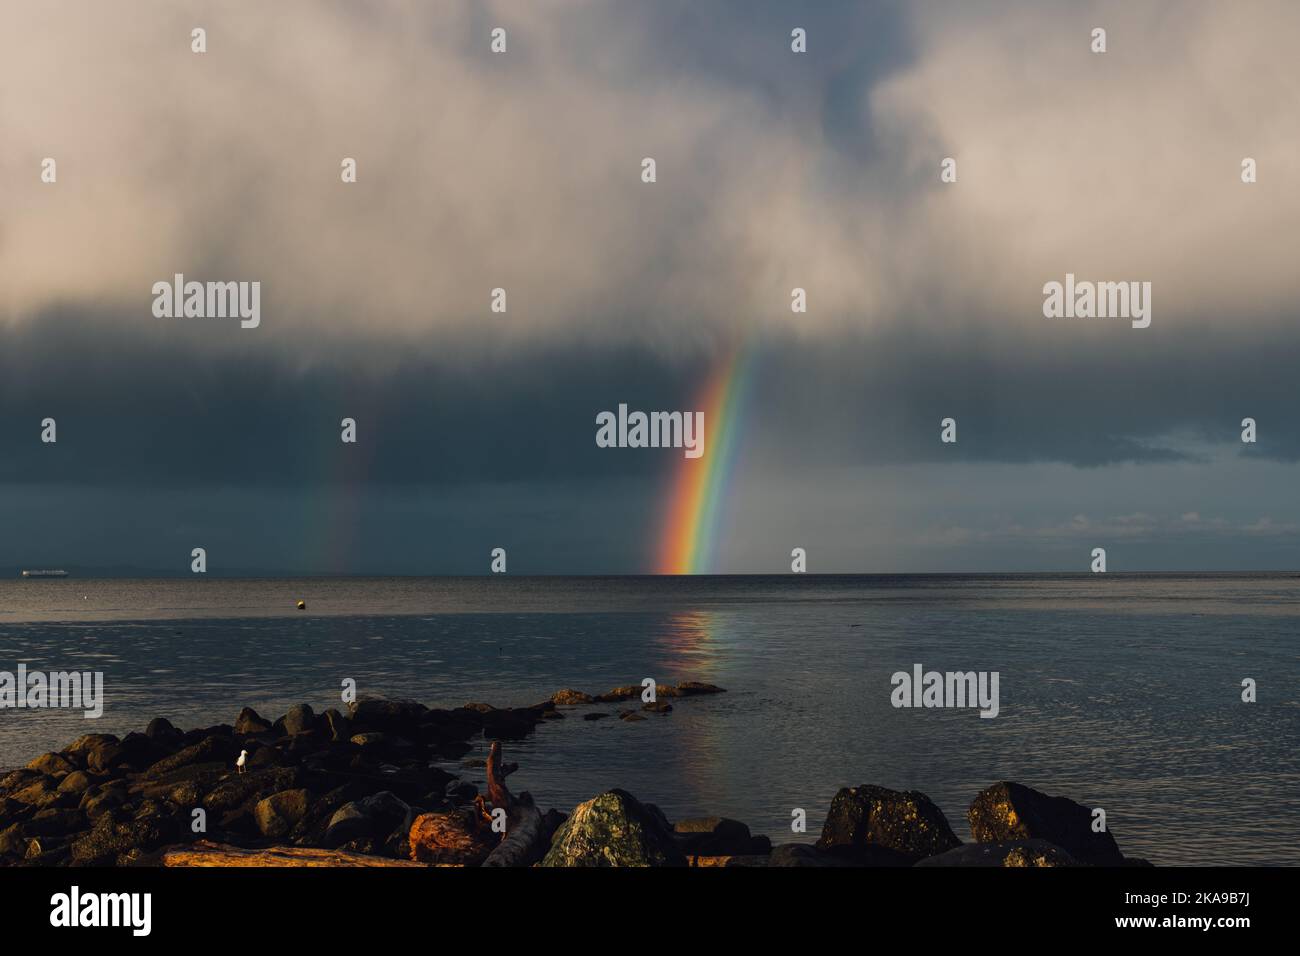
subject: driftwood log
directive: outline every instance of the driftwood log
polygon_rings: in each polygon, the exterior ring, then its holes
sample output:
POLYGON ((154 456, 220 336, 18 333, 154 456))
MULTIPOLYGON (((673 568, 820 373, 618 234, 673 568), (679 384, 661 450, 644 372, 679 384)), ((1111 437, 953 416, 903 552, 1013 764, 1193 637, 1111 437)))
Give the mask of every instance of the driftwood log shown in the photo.
POLYGON ((543 818, 529 794, 512 795, 506 786, 499 741, 492 741, 486 766, 488 797, 494 809, 503 807, 506 811, 506 832, 502 840, 492 851, 482 865, 489 867, 528 867, 541 860, 548 848, 546 829, 543 818))
POLYGON ((420 867, 425 864, 340 850, 293 847, 273 847, 261 849, 248 849, 205 841, 198 841, 192 844, 178 845, 163 850, 160 857, 163 866, 168 867, 420 867))

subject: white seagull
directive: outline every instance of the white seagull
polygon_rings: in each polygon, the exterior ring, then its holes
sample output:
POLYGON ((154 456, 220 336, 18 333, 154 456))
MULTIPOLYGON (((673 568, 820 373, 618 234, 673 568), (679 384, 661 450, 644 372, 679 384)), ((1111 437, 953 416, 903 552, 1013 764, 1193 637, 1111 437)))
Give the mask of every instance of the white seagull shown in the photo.
POLYGON ((236 763, 237 773, 241 773, 245 772, 245 767, 247 755, 248 754, 247 750, 241 750, 240 756, 237 758, 236 763))

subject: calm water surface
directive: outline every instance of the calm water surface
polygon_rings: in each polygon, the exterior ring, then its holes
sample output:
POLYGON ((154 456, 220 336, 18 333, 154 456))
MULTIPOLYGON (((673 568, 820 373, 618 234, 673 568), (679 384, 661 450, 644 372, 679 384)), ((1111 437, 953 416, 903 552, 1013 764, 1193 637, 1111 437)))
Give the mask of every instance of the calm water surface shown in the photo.
POLYGON ((1166 864, 1300 864, 1300 575, 1111 575, 601 578, 45 580, 0 582, 0 669, 104 671, 106 710, 97 722, 65 711, 0 711, 0 766, 17 766, 88 731, 124 734, 160 714, 185 727, 232 721, 243 704, 274 717, 299 700, 320 709, 339 705, 339 683, 350 676, 364 693, 416 698, 432 706, 533 704, 563 686, 598 692, 647 677, 713 681, 731 692, 679 703, 671 716, 639 722, 564 720, 544 723, 527 741, 507 745, 507 758, 521 763, 511 786, 532 791, 543 805, 566 809, 608 787, 620 785, 676 817, 716 813, 736 817, 779 840, 815 838, 830 798, 841 785, 872 783, 929 793, 966 840, 965 808, 979 788, 1009 778, 1104 809, 1122 850, 1166 864), (916 663, 929 669, 1000 671, 1001 714, 991 721, 972 711, 892 709, 890 675, 916 663), (807 808, 811 833, 789 835, 791 808, 807 808), (1241 680, 1258 681, 1259 702, 1241 703, 1241 680))

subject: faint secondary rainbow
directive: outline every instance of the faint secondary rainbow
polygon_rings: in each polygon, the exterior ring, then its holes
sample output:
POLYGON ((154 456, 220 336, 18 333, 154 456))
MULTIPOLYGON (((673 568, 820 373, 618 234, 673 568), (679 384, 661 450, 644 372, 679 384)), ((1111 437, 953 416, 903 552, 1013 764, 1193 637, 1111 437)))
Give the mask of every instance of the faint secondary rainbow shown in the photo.
POLYGON ((712 372, 693 410, 704 411, 704 452, 698 459, 683 458, 673 475, 657 566, 660 574, 690 574, 709 573, 713 568, 728 485, 739 442, 744 406, 752 376, 756 349, 752 339, 730 351, 712 372))

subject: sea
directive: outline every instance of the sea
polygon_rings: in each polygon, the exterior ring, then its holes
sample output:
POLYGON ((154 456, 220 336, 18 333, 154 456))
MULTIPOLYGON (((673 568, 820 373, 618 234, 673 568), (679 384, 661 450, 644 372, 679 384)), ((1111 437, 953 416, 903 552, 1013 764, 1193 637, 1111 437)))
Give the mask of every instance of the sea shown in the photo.
MULTIPOLYGON (((354 680, 360 694, 415 699, 431 706, 534 704, 565 687, 597 694, 619 685, 696 680, 723 686, 726 694, 675 700, 672 713, 638 722, 579 719, 588 708, 565 709, 569 719, 543 722, 529 739, 505 744, 506 759, 520 764, 510 786, 564 811, 606 789, 619 786, 676 818, 719 815, 736 818, 779 843, 814 841, 836 790, 865 783, 925 793, 943 810, 960 839, 969 840, 966 809, 982 787, 1008 779, 1100 809, 1123 852, 1164 865, 1295 865, 1300 863, 1300 580, 1298 574, 1109 574, 607 577, 44 579, 0 582, 0 671, 101 671, 105 706, 98 720, 67 710, 0 710, 0 767, 16 767, 87 732, 126 734, 160 715, 185 728, 232 722, 245 704, 272 718, 299 702, 340 709, 344 681, 354 680), (982 719, 977 708, 894 707, 894 673, 926 670, 998 673, 999 715, 982 719), (800 810, 807 819, 806 832, 793 831, 800 810)), ((448 768, 479 784, 483 772, 456 761, 448 768)), ((469 757, 486 756, 485 741, 469 757)))

